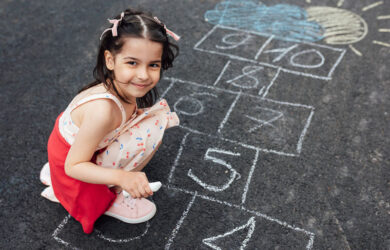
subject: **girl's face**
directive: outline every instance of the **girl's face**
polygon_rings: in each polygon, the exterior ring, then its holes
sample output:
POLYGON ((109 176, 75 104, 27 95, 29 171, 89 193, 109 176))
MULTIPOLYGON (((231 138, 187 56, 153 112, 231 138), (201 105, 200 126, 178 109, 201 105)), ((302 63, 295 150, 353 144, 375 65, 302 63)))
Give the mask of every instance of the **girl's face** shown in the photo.
POLYGON ((107 50, 105 52, 106 67, 114 72, 114 83, 119 93, 130 101, 135 103, 137 97, 142 97, 156 85, 160 78, 161 65, 161 61, 163 50, 163 44, 143 38, 125 38, 121 51, 114 56, 114 55, 107 50))

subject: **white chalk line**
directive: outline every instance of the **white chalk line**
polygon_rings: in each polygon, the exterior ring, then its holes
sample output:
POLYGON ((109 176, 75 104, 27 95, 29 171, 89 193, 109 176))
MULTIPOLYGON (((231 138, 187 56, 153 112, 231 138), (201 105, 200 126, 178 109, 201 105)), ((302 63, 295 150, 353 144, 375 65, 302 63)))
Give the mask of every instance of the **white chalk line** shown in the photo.
POLYGON ((228 61, 225 65, 218 77, 214 83, 213 86, 216 86, 222 77, 228 67, 231 62, 229 59, 228 61))
POLYGON ((381 32, 390 32, 390 29, 386 29, 382 28, 377 31, 381 32))
MULTIPOLYGON (((280 66, 277 70, 277 71, 275 75, 268 86, 267 87, 263 95, 261 96, 264 98, 268 95, 269 91, 269 90, 273 85, 280 73, 281 69, 280 66)), ((258 94, 260 95, 263 94, 259 92, 258 94)))
POLYGON ((207 39, 209 35, 213 33, 216 28, 217 30, 217 26, 214 26, 208 33, 207 32, 205 36, 203 36, 203 38, 194 45, 193 49, 197 49, 200 44, 204 42, 204 40, 205 40, 207 39))
POLYGON ((299 154, 301 153, 303 141, 306 134, 309 126, 310 126, 311 121, 314 114, 314 110, 312 110, 308 118, 304 127, 304 129, 303 129, 298 141, 297 147, 297 151, 299 154))
MULTIPOLYGON (((206 200, 218 203, 229 207, 238 209, 245 212, 252 214, 278 224, 283 227, 299 232, 301 232, 305 234, 310 237, 309 243, 313 244, 315 234, 306 230, 287 223, 271 217, 260 212, 252 210, 250 210, 241 205, 238 205, 234 204, 224 201, 219 200, 215 198, 204 195, 198 194, 198 192, 196 191, 192 191, 184 189, 171 185, 166 185, 167 189, 171 189, 195 196, 203 199, 206 200)), ((310 249, 312 248, 308 248, 306 249, 310 249)))
MULTIPOLYGON (((168 87, 161 96, 161 99, 165 97, 165 96, 173 86, 175 84, 175 80, 173 78, 168 80, 172 81, 171 82, 168 87)), ((165 78, 163 79, 167 79, 169 78, 165 78)))
POLYGON ((275 35, 271 35, 262 46, 259 50, 255 56, 255 58, 253 59, 258 60, 258 58, 262 53, 266 46, 273 40, 274 36, 275 35))
POLYGON ((54 231, 52 235, 52 236, 57 242, 66 246, 72 249, 79 249, 73 246, 69 243, 65 241, 58 237, 58 235, 62 230, 67 223, 71 216, 69 213, 62 221, 59 225, 54 231))
POLYGON ((362 11, 366 11, 373 8, 377 7, 383 4, 383 1, 379 1, 374 3, 369 5, 362 8, 362 11))
POLYGON ((344 0, 339 0, 339 2, 337 4, 338 7, 340 7, 344 4, 344 0))
POLYGON ((236 232, 245 228, 249 228, 247 235, 241 245, 240 250, 246 249, 245 248, 252 235, 254 231, 256 222, 254 218, 255 217, 251 217, 246 224, 240 226, 235 228, 232 230, 221 235, 219 235, 203 239, 202 242, 208 246, 216 250, 222 250, 221 248, 211 243, 214 241, 218 239, 223 238, 230 235, 234 234, 236 232))
POLYGON ((241 205, 244 205, 245 201, 246 203, 246 198, 250 183, 251 183, 252 176, 256 167, 256 165, 258 160, 259 154, 259 150, 256 150, 256 151, 253 163, 250 170, 246 184, 244 190, 242 197, 241 205))
POLYGON ((218 130, 217 131, 218 134, 220 134, 222 129, 223 129, 223 128, 235 106, 241 95, 241 92, 239 92, 236 97, 232 104, 231 104, 229 109, 220 125, 219 126, 218 130))
POLYGON ((340 63, 346 52, 345 48, 344 50, 343 48, 342 51, 339 57, 336 62, 333 66, 329 72, 328 76, 331 80, 332 79, 331 76, 332 76, 334 71, 338 65, 340 63))
POLYGON ((112 243, 127 243, 131 241, 139 239, 146 235, 150 226, 150 222, 148 220, 146 223, 146 228, 144 232, 141 235, 130 238, 124 239, 112 239, 114 238, 106 237, 100 230, 94 229, 96 230, 93 230, 97 232, 97 236, 102 239, 108 241, 112 243))
POLYGON ((390 47, 390 43, 383 42, 374 40, 372 42, 375 44, 387 47, 390 47))
POLYGON ((169 172, 168 183, 171 183, 172 179, 175 169, 178 164, 180 158, 186 141, 187 137, 190 133, 186 133, 188 134, 185 134, 181 142, 180 146, 179 151, 175 159, 174 164, 171 169, 170 174, 169 172))
POLYGON ((165 250, 169 250, 170 247, 173 242, 173 241, 177 234, 184 220, 187 216, 197 196, 197 192, 194 192, 191 200, 187 206, 186 210, 183 213, 181 217, 176 225, 176 226, 173 230, 171 236, 168 241, 166 245, 165 246, 165 250))

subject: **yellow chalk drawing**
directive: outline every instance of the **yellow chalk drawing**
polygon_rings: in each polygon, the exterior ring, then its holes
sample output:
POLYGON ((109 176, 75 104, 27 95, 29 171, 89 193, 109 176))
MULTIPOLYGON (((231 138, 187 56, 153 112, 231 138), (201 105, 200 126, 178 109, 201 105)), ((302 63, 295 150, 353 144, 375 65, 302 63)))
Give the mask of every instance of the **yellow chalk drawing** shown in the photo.
POLYGON ((306 9, 308 14, 308 21, 314 21, 321 25, 325 29, 324 38, 325 42, 329 44, 352 44, 357 42, 363 39, 367 35, 368 29, 367 24, 363 18, 356 14, 347 10, 337 8, 329 7, 310 7, 306 9))

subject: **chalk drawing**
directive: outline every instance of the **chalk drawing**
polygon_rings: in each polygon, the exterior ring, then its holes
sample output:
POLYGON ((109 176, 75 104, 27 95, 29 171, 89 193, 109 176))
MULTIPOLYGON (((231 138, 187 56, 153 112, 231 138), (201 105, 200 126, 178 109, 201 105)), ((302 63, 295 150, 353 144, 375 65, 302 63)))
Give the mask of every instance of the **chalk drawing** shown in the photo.
POLYGON ((204 109, 204 108, 201 102, 197 99, 193 97, 189 96, 181 96, 178 101, 176 101, 174 105, 174 109, 176 113, 181 114, 192 116, 195 116, 200 114, 203 113, 204 109), (183 110, 180 106, 186 107, 190 106, 191 107, 195 106, 196 109, 193 111, 192 112, 188 111, 188 112, 183 110), (187 105, 184 105, 186 104, 180 105, 184 102, 187 103, 187 105), (188 105, 190 103, 192 104, 190 105, 188 105))
POLYGON ((308 49, 310 50, 305 50, 297 53, 291 56, 290 60, 290 64, 296 67, 309 68, 317 68, 322 66, 323 64, 324 66, 325 59, 322 53, 315 49, 308 49), (308 53, 315 53, 320 58, 320 62, 319 62, 316 64, 305 64, 297 63, 295 60, 296 57, 306 54, 310 54, 308 53))
POLYGON ((311 22, 312 21, 319 23, 325 30, 324 35, 324 41, 329 44, 350 44, 355 43, 365 38, 368 32, 368 28, 367 24, 363 18, 356 14, 350 11, 338 8, 328 7, 320 6, 322 7, 311 7, 307 8, 308 18, 311 22))
MULTIPOLYGON (((281 52, 281 54, 272 61, 274 63, 279 61, 288 53, 292 50, 296 48, 297 47, 299 46, 296 44, 293 45, 287 48, 281 48, 277 49, 269 50, 264 51, 264 53, 272 53, 281 52)), ((268 42, 272 41, 270 39, 266 41, 268 42)), ((260 55, 259 53, 258 57, 260 55)))
POLYGON ((229 170, 230 174, 229 181, 222 186, 218 186, 207 184, 198 178, 197 176, 192 173, 192 169, 189 169, 187 175, 201 186, 206 189, 210 191, 216 192, 220 192, 225 190, 230 187, 231 184, 235 179, 240 177, 240 175, 230 164, 223 160, 209 155, 211 152, 230 155, 236 156, 240 156, 240 153, 236 153, 219 149, 213 148, 208 148, 205 155, 203 160, 209 160, 217 164, 221 165, 225 167, 229 170))
POLYGON ((247 115, 244 115, 251 120, 256 122, 260 124, 256 126, 249 129, 249 132, 253 132, 253 131, 258 129, 266 125, 275 128, 275 126, 271 124, 282 117, 283 117, 283 113, 279 111, 266 108, 263 108, 259 106, 257 106, 256 109, 265 110, 270 112, 268 113, 275 113, 276 115, 270 119, 268 120, 264 120, 247 115))
MULTIPOLYGON (((311 118, 314 114, 314 107, 295 103, 282 102, 260 97, 256 95, 252 95, 239 91, 235 91, 204 85, 197 83, 174 78, 164 78, 175 83, 171 90, 174 91, 178 86, 181 92, 189 93, 193 88, 202 93, 219 93, 216 95, 221 95, 226 92, 235 96, 224 116, 220 111, 219 114, 223 118, 218 127, 217 131, 213 132, 216 137, 239 143, 249 148, 258 149, 265 152, 270 152, 283 155, 294 156, 299 155, 303 140, 311 121, 311 118), (259 105, 265 111, 269 109, 282 113, 287 117, 294 117, 293 120, 289 118, 287 123, 280 123, 272 136, 265 133, 253 134, 254 130, 252 128, 259 125, 259 122, 266 122, 276 117, 275 115, 270 118, 264 119, 258 111, 259 105), (234 124, 240 124, 244 128, 239 136, 229 131, 233 129, 234 124), (290 142, 292 138, 296 138, 297 144, 287 148, 284 140, 288 139, 290 142), (284 134, 285 129, 289 130, 290 123, 295 129, 294 135, 290 131, 285 138, 284 134), (248 121, 248 115, 254 118, 251 123, 242 123, 243 119, 248 121), (240 121, 232 120, 231 115, 233 112, 235 119, 240 119, 240 121), (303 121, 295 120, 301 116, 303 121), (240 97, 245 95, 245 99, 240 97), (290 151, 284 151, 288 148, 290 151), (269 144, 272 140, 273 144, 269 144), (284 150, 279 149, 284 148, 284 150)), ((180 116, 183 125, 181 126, 189 129, 189 131, 199 131, 198 124, 191 118, 195 116, 180 116)), ((164 98, 174 101, 177 98, 175 94, 170 95, 169 90, 164 98)), ((209 127, 199 127, 202 129, 209 129, 209 127)), ((208 131, 200 131, 208 135, 208 131)), ((268 114, 262 113, 268 117, 272 112, 268 114)))
POLYGON ((230 46, 226 46, 216 45, 217 48, 222 50, 229 49, 237 48, 237 47, 246 43, 252 36, 247 33, 244 33, 240 34, 229 34, 227 35, 222 38, 222 42, 223 42, 229 45, 230 46), (234 41, 234 38, 237 38, 238 36, 238 38, 243 37, 243 39, 236 41, 234 41), (231 41, 227 39, 230 39, 233 38, 231 41))
MULTIPOLYGON (((283 46, 279 44, 280 42, 267 35, 262 33, 217 25, 209 32, 195 45, 194 49, 200 51, 229 57, 232 60, 239 60, 277 69, 281 67, 281 71, 298 75, 308 76, 314 78, 325 80, 331 80, 334 71, 340 62, 344 55, 346 50, 312 43, 303 43, 283 42, 283 46), (241 34, 246 31, 255 37, 249 41, 257 41, 257 44, 245 44, 233 50, 221 50, 216 47, 214 41, 219 41, 227 34, 241 34), (313 49, 319 52, 317 55, 323 64, 315 63, 316 67, 302 67, 303 65, 290 63, 292 57, 299 55, 302 51, 313 49), (271 54, 277 54, 277 57, 261 56, 271 54), (285 47, 286 44, 290 46, 285 47)), ((311 55, 306 53, 303 59, 309 60, 311 55)))
POLYGON ((218 250, 222 250, 221 248, 214 244, 212 243, 217 240, 231 235, 235 233, 244 229, 248 228, 248 231, 246 236, 243 242, 241 243, 240 250, 245 249, 246 246, 252 235, 254 231, 256 222, 254 217, 251 217, 246 224, 238 227, 230 231, 223 234, 224 235, 219 235, 207 238, 202 240, 203 243, 212 248, 218 250))
POLYGON ((225 72, 226 70, 229 66, 231 62, 230 59, 225 65, 221 72, 216 80, 213 85, 216 86, 219 82, 221 78, 225 72))
POLYGON ((176 225, 176 226, 173 230, 169 239, 166 245, 165 246, 165 250, 168 250, 170 247, 181 226, 193 204, 197 196, 197 192, 196 191, 193 195, 193 196, 186 209, 183 213, 181 217, 176 225))
POLYGON ((227 81, 227 83, 231 83, 234 86, 241 88, 247 89, 256 88, 259 84, 259 80, 255 77, 253 75, 254 73, 259 72, 259 71, 264 69, 264 67, 260 66, 255 66, 249 65, 251 66, 247 66, 242 69, 242 74, 234 78, 227 81), (243 78, 248 78, 252 80, 253 81, 244 81, 246 82, 240 81, 242 82, 237 83, 237 80, 239 80, 243 78))
MULTIPOLYGON (((339 8, 344 4, 344 0, 338 0, 337 7, 319 6, 311 6, 304 9, 296 5, 282 4, 278 4, 271 6, 267 6, 260 1, 250 0, 228 0, 217 4, 214 9, 210 10, 205 13, 205 20, 212 24, 244 30, 248 30, 261 33, 276 39, 280 40, 296 42, 316 42, 322 40, 329 44, 335 44, 350 45, 359 41, 365 38, 368 32, 368 26, 365 20, 359 15, 348 10, 339 8)), ((384 4, 384 1, 377 1, 361 8, 363 12, 376 8, 384 4)), ((356 55, 362 56, 362 53, 354 47, 349 46, 356 55)), ((377 16, 378 20, 390 19, 389 15, 377 16)), ((387 42, 374 43, 386 47, 387 42)), ((307 4, 312 2, 310 0, 306 0, 307 4)))
POLYGON ((377 30, 380 32, 390 32, 390 29, 382 29, 384 28, 377 30))
POLYGON ((268 91, 275 81, 279 74, 280 69, 278 68, 263 66, 256 64, 239 61, 234 61, 228 60, 213 85, 222 88, 235 91, 241 91, 248 94, 263 95, 261 96, 265 97, 264 93, 268 91))
POLYGON ((378 21, 379 20, 383 20, 390 19, 390 15, 386 15, 384 16, 377 16, 378 21))
MULTIPOLYGON (((315 234, 311 232, 293 225, 291 225, 286 222, 276 219, 258 211, 251 210, 244 207, 245 206, 233 204, 228 202, 219 200, 209 196, 199 194, 198 192, 184 189, 171 185, 167 185, 167 188, 185 193, 193 196, 193 200, 195 199, 194 197, 224 205, 224 206, 240 210, 264 219, 273 223, 275 223, 287 229, 295 231, 307 235, 309 239, 306 245, 306 249, 312 249, 314 241, 315 234)), ((175 232, 173 237, 169 238, 169 248, 174 240, 181 225, 184 220, 180 219, 178 224, 173 231, 175 232)), ((191 200, 187 208, 184 212, 181 218, 187 218, 190 208, 195 204, 191 200)), ((164 249, 169 249, 168 247, 164 249)))
POLYGON ((387 47, 390 47, 390 43, 387 43, 379 41, 373 40, 372 42, 375 44, 387 47))
POLYGON ((300 42, 305 41, 310 42, 314 42, 322 39, 323 28, 320 25, 307 19, 307 14, 305 10, 295 5, 283 4, 278 4, 273 6, 269 6, 257 1, 225 1, 218 4, 216 6, 213 10, 210 10, 205 13, 205 20, 212 24, 233 27, 246 30, 247 29, 263 33, 269 35, 273 35, 278 39, 289 41, 300 42))
POLYGON ((373 8, 377 7, 383 4, 383 1, 379 1, 374 3, 369 5, 362 8, 362 11, 366 11, 373 8))
POLYGON ((114 239, 110 237, 105 236, 101 231, 96 229, 94 230, 97 234, 98 237, 104 240, 108 241, 112 243, 127 243, 131 241, 140 239, 147 234, 148 230, 150 226, 150 222, 148 221, 146 224, 144 232, 140 235, 131 238, 121 239, 114 239))

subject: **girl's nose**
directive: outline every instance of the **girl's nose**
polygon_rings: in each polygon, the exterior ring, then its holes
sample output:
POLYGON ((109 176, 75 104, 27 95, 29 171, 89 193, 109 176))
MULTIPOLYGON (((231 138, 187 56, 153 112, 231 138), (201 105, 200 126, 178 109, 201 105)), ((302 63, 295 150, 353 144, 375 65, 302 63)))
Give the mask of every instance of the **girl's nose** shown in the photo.
POLYGON ((149 77, 147 69, 146 69, 142 67, 140 67, 137 71, 137 78, 141 80, 147 80, 149 77))

